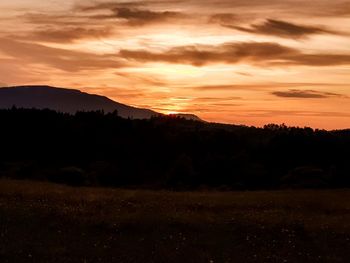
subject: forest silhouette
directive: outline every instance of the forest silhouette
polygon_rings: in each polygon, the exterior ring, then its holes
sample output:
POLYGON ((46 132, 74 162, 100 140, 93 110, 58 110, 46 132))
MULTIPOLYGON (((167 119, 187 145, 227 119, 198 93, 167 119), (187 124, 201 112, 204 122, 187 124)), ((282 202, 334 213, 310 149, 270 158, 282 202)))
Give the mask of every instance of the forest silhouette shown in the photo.
POLYGON ((47 110, 23 109, 14 108, 0 111, 1 129, 0 176, 6 178, 40 180, 66 184, 76 186, 96 186, 184 190, 200 189, 243 190, 294 188, 344 188, 350 186, 350 130, 329 131, 270 124, 262 128, 209 123, 168 116, 160 116, 145 120, 127 119, 119 117, 117 112, 105 113, 101 111, 91 112, 78 112, 74 115, 47 110))

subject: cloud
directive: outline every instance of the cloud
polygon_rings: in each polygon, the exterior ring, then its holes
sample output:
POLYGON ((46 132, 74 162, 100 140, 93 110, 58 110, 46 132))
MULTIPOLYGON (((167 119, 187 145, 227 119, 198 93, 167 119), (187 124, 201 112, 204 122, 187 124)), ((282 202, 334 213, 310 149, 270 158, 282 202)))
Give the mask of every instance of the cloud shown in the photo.
POLYGON ((295 56, 288 57, 284 58, 286 60, 282 62, 277 62, 273 64, 277 65, 295 65, 316 66, 327 66, 346 65, 350 65, 350 54, 325 54, 321 53, 317 54, 305 54, 300 52, 300 53, 295 56))
POLYGON ((120 3, 114 2, 105 2, 97 3, 89 5, 76 5, 74 9, 74 10, 79 11, 85 11, 87 12, 105 10, 111 10, 122 7, 128 7, 128 8, 132 7, 136 7, 145 6, 146 3, 145 2, 141 2, 133 1, 135 2, 128 1, 130 2, 118 2, 120 3))
POLYGON ((70 72, 74 72, 91 69, 98 69, 117 68, 125 65, 119 60, 117 60, 113 54, 108 54, 100 55, 84 52, 49 47, 44 45, 22 42, 5 38, 0 38, 0 48, 1 52, 16 59, 21 61, 22 63, 33 64, 42 64, 50 66, 54 68, 70 72))
POLYGON ((131 73, 127 72, 117 72, 114 74, 123 78, 137 83, 141 83, 145 85, 152 86, 167 86, 168 83, 165 81, 152 76, 149 76, 138 73, 140 74, 138 74, 134 72, 131 73))
POLYGON ((236 97, 229 96, 225 97, 201 97, 195 98, 191 101, 200 102, 204 102, 208 103, 213 102, 225 102, 230 101, 241 100, 244 98, 240 97, 236 97))
POLYGON ((73 26, 77 27, 81 27, 89 25, 93 25, 97 23, 91 24, 86 17, 78 15, 60 14, 54 14, 34 13, 26 13, 18 17, 19 20, 24 20, 24 22, 31 24, 47 26, 56 26, 73 27, 73 26))
POLYGON ((303 38, 315 34, 340 34, 340 33, 320 27, 311 26, 294 24, 289 22, 279 20, 269 19, 264 22, 265 23, 259 24, 254 24, 249 28, 229 25, 227 24, 221 24, 226 27, 250 33, 257 34, 270 35, 289 38, 303 38))
POLYGON ((39 73, 36 69, 32 67, 28 67, 28 65, 19 59, 13 58, 15 59, 8 58, 6 59, 0 59, 0 63, 1 81, 2 82, 1 86, 11 86, 16 85, 22 83, 39 83, 39 82, 43 83, 48 80, 49 74, 43 74, 39 73))
POLYGON ((201 66, 212 63, 232 63, 232 64, 240 62, 244 60, 248 61, 263 60, 270 60, 284 56, 292 55, 297 52, 296 50, 273 43, 257 43, 251 42, 249 43, 230 43, 217 46, 190 46, 176 47, 162 53, 155 53, 145 50, 120 50, 120 56, 125 57, 123 58, 144 62, 163 62, 185 64, 190 64, 196 66, 201 66))
POLYGON ((94 5, 86 6, 77 6, 75 10, 82 11, 91 13, 90 18, 99 20, 108 19, 117 19, 124 20, 128 25, 133 26, 140 26, 150 24, 167 22, 168 21, 184 17, 183 13, 172 11, 155 11, 148 9, 144 7, 148 4, 157 3, 157 1, 149 1, 148 3, 140 2, 130 2, 118 3, 112 2, 98 3, 94 5), (99 11, 103 11, 106 10, 110 12, 101 14, 100 12, 97 14, 94 12, 99 11))
POLYGON ((81 9, 85 9, 85 11, 98 11, 120 7, 135 8, 145 7, 159 10, 163 9, 182 10, 189 10, 189 12, 196 10, 203 14, 207 14, 214 11, 216 13, 223 14, 231 12, 251 18, 253 16, 258 17, 266 14, 267 9, 270 13, 282 15, 280 17, 293 16, 303 17, 336 16, 348 16, 350 13, 349 3, 345 0, 336 0, 332 1, 328 0, 308 1, 306 4, 305 0, 252 0, 196 0, 137 0, 135 1, 109 1, 105 2, 101 1, 98 3, 82 6, 83 5, 77 6, 81 9))
POLYGON ((288 110, 244 110, 243 114, 248 117, 269 117, 288 116, 309 117, 350 117, 350 114, 345 112, 340 112, 318 111, 308 111, 288 110))
POLYGON ((233 23, 238 21, 239 20, 237 16, 237 15, 229 13, 218 13, 220 14, 215 14, 209 17, 209 23, 215 23, 219 24, 223 26, 225 25, 229 25, 233 23))
POLYGON ((305 65, 312 66, 350 65, 350 54, 325 54, 321 53, 311 54, 304 53, 300 50, 280 45, 280 44, 269 42, 239 42, 237 43, 228 43, 216 46, 208 46, 200 45, 175 47, 161 53, 144 50, 129 50, 123 49, 119 51, 119 56, 129 60, 141 62, 162 62, 178 64, 189 64, 195 66, 203 66, 208 64, 219 63, 231 64, 244 63, 267 66, 305 65))
POLYGON ((91 39, 98 38, 96 39, 107 37, 113 35, 113 31, 109 27, 95 28, 71 27, 57 29, 49 28, 41 29, 33 32, 26 36, 25 35, 25 39, 29 39, 38 41, 58 43, 71 43, 77 40, 86 39, 91 39))
POLYGON ((108 87, 101 85, 103 86, 95 87, 84 87, 79 89, 81 90, 90 93, 94 94, 98 94, 106 96, 112 99, 115 99, 119 101, 119 99, 132 98, 145 98, 150 93, 146 91, 148 90, 142 89, 123 88, 115 87, 108 87))
POLYGON ((342 98, 347 97, 341 94, 328 92, 324 92, 313 90, 301 90, 291 89, 288 91, 280 91, 272 92, 272 94, 278 97, 289 98, 302 98, 300 99, 307 98, 315 98, 315 99, 319 98, 324 99, 322 98, 342 97, 342 98))
POLYGON ((148 10, 131 8, 127 8, 123 7, 125 8, 117 8, 113 9, 116 18, 127 20, 128 24, 135 26, 148 24, 153 23, 160 23, 172 19, 178 18, 182 15, 181 14, 177 12, 167 11, 163 11, 159 12, 148 10))
MULTIPOLYGON (((188 88, 193 90, 204 91, 222 91, 245 90, 261 90, 275 88, 282 88, 311 87, 330 87, 328 86, 337 87, 346 87, 349 85, 347 84, 343 84, 321 83, 290 83, 286 82, 286 83, 273 82, 269 83, 265 82, 263 83, 248 84, 214 85, 191 86, 187 87, 188 88)), ((332 96, 332 93, 327 94, 332 96)), ((295 89, 290 89, 293 90, 297 90, 295 89)))
MULTIPOLYGON (((242 84, 240 85, 209 85, 197 86, 189 87, 190 89, 202 91, 216 91, 237 90, 256 89, 261 88, 261 85, 260 85, 256 84, 242 84)), ((266 85, 262 85, 263 87, 264 86, 266 85)))

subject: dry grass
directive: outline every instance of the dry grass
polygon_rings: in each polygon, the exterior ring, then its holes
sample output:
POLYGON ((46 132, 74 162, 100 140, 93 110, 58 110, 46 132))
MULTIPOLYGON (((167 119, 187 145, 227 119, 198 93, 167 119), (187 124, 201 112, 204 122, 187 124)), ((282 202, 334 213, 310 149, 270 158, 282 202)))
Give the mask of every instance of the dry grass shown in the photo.
POLYGON ((191 192, 177 193, 161 191, 130 190, 85 188, 73 188, 57 185, 33 182, 0 180, 0 262, 188 262, 347 262, 350 257, 350 190, 319 190, 252 192, 191 192))

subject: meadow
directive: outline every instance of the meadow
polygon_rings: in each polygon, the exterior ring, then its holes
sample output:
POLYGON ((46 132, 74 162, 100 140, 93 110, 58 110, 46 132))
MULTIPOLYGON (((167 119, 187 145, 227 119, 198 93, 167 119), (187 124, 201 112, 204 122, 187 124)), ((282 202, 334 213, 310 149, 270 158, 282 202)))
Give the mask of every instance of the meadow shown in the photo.
POLYGON ((0 179, 0 262, 170 262, 343 262, 347 262, 350 257, 350 191, 341 189, 333 190, 294 190, 218 192, 211 190, 200 190, 193 192, 183 192, 97 188, 82 187, 78 188, 41 182, 8 180, 0 179))

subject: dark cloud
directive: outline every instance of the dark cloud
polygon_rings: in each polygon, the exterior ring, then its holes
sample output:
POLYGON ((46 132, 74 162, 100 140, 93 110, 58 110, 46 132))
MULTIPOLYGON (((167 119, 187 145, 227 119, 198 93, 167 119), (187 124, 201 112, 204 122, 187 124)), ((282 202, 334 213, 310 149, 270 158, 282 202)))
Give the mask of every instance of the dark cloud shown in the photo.
POLYGON ((296 50, 273 43, 255 43, 235 43, 225 44, 218 46, 186 46, 173 48, 163 53, 155 53, 144 50, 120 50, 120 56, 125 57, 123 58, 144 62, 155 62, 159 61, 171 63, 187 64, 191 64, 195 66, 201 66, 212 63, 237 63, 244 60, 269 60, 295 54, 296 50))
POLYGON ((106 10, 114 10, 114 9, 123 7, 132 8, 143 6, 145 6, 145 2, 133 2, 129 1, 131 2, 118 2, 120 3, 114 2, 105 2, 97 3, 89 5, 76 5, 74 9, 74 10, 79 11, 83 11, 88 12, 106 10))
POLYGON ((116 18, 123 19, 127 21, 129 25, 135 25, 135 26, 148 24, 153 23, 159 23, 170 20, 171 19, 178 18, 182 15, 181 14, 177 12, 167 11, 160 11, 162 12, 148 10, 131 8, 127 8, 123 7, 124 8, 117 8, 113 9, 114 14, 116 18))
POLYGON ((184 17, 184 14, 178 12, 170 11, 157 11, 146 9, 145 6, 154 2, 150 1, 146 3, 142 2, 129 2, 119 3, 111 2, 99 3, 95 5, 87 6, 77 6, 75 10, 88 12, 101 11, 108 11, 108 13, 91 14, 89 18, 98 19, 119 19, 123 20, 128 24, 132 26, 139 26, 156 23, 160 23, 179 18, 184 17))
POLYGON ((54 14, 50 15, 39 13, 28 13, 19 17, 28 23, 49 26, 58 26, 83 27, 87 25, 92 26, 97 24, 102 26, 106 24, 106 20, 111 20, 132 26, 138 26, 161 23, 172 22, 176 21, 178 19, 184 19, 188 16, 180 12, 170 11, 155 11, 143 8, 127 7, 117 5, 117 8, 113 5, 103 5, 100 7, 87 7, 74 13, 58 15, 54 14), (88 12, 91 11, 100 10, 98 9, 105 10, 102 12, 88 12))
POLYGON ((212 15, 209 19, 209 23, 214 23, 219 24, 223 26, 228 25, 232 25, 233 23, 238 21, 239 19, 237 15, 229 13, 219 13, 221 14, 216 14, 212 15))
POLYGON ((324 92, 313 90, 300 90, 292 89, 288 91, 280 91, 272 92, 272 94, 278 97, 289 98, 316 98, 314 99, 321 98, 342 97, 346 97, 345 96, 340 94, 328 92, 324 92))
POLYGON ((75 72, 90 69, 98 69, 117 68, 125 65, 122 62, 114 58, 115 56, 111 54, 100 55, 84 52, 67 50, 58 48, 54 48, 43 45, 23 42, 5 38, 0 38, 0 49, 3 54, 10 56, 19 60, 23 63, 32 64, 44 64, 59 69, 70 72, 75 72))
POLYGON ((309 54, 303 53, 299 50, 281 45, 276 43, 266 42, 244 42, 240 43, 228 43, 217 46, 186 46, 173 48, 162 53, 151 52, 146 50, 120 50, 119 55, 126 59, 141 62, 162 62, 180 64, 190 64, 196 66, 202 66, 214 63, 225 63, 229 64, 246 63, 268 66, 298 65, 321 66, 344 65, 350 64, 350 54, 325 54, 321 53, 313 54, 309 54))
POLYGON ((182 3, 188 4, 188 0, 141 0, 139 1, 123 1, 125 2, 117 1, 110 1, 91 4, 85 5, 79 4, 75 6, 74 10, 79 11, 89 11, 111 10, 122 7, 133 8, 146 7, 151 6, 155 7, 174 6, 181 6, 182 3))
POLYGON ((96 39, 107 37, 112 35, 113 31, 109 27, 95 28, 71 27, 56 29, 50 28, 40 29, 33 32, 25 37, 27 39, 35 40, 39 41, 59 43, 70 43, 82 39, 91 39, 98 38, 96 39))
POLYGON ((339 34, 339 33, 325 28, 312 26, 294 24, 289 22, 279 20, 269 19, 264 22, 265 23, 259 24, 254 24, 249 28, 230 25, 224 24, 225 27, 227 27, 238 30, 255 34, 260 34, 291 38, 301 38, 306 37, 310 35, 317 34, 339 34))

